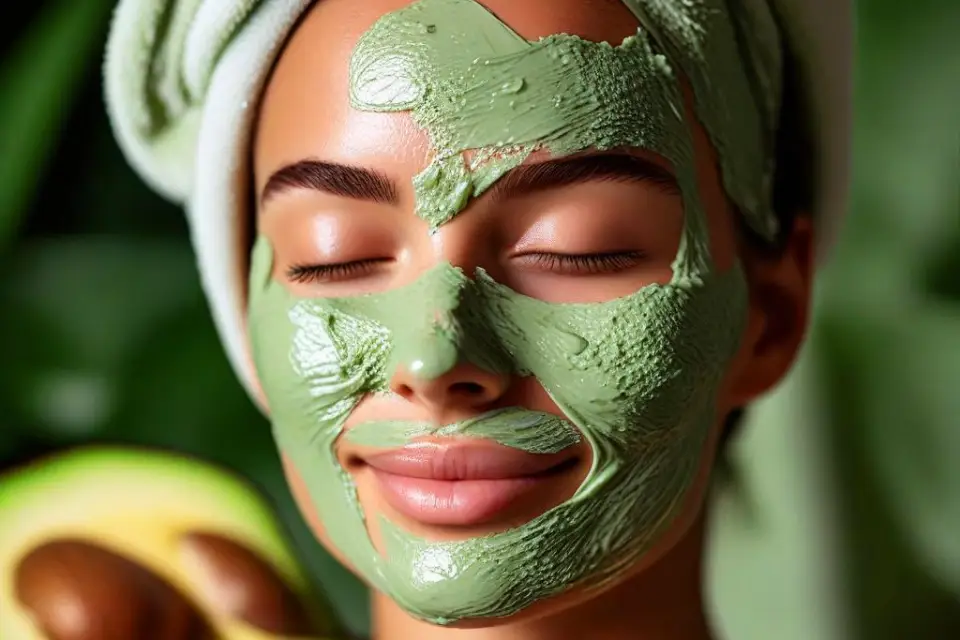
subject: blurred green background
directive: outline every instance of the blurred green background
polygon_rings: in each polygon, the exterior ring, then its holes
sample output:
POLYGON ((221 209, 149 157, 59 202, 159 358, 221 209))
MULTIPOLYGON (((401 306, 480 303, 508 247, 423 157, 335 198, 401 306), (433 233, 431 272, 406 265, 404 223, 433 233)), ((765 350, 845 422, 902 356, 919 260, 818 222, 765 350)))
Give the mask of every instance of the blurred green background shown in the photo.
MULTIPOLYGON (((776 394, 758 408, 733 450, 737 481, 717 488, 710 566, 711 595, 722 628, 732 638, 883 640, 960 638, 960 48, 960 3, 955 0, 861 0, 852 214, 818 290, 817 321, 798 369, 776 394)), ((272 496, 306 563, 356 630, 366 628, 364 590, 315 545, 297 515, 285 488, 267 424, 243 393, 221 351, 198 284, 183 216, 144 187, 124 163, 107 127, 99 81, 101 53, 113 0, 47 0, 19 6, 21 16, 0 25, 0 409, 0 470, 71 445, 103 441, 152 445, 194 453, 244 472, 272 496)))

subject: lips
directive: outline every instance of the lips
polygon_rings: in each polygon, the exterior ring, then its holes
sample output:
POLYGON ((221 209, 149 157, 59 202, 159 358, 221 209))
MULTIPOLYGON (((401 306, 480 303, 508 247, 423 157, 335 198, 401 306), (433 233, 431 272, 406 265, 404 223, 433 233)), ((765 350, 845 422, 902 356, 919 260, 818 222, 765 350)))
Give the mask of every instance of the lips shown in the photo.
POLYGON ((537 500, 537 493, 547 493, 560 474, 569 469, 573 461, 570 453, 533 454, 487 441, 462 441, 447 443, 424 442, 366 456, 363 460, 375 476, 383 496, 393 509, 417 522, 430 525, 467 526, 485 524, 502 517, 520 504, 537 500))
POLYGON ((569 458, 569 454, 563 452, 556 454, 531 454, 520 450, 491 443, 458 443, 442 444, 430 442, 412 444, 402 448, 366 457, 365 462, 377 470, 406 477, 447 481, 480 480, 496 480, 532 476, 542 473, 569 458))

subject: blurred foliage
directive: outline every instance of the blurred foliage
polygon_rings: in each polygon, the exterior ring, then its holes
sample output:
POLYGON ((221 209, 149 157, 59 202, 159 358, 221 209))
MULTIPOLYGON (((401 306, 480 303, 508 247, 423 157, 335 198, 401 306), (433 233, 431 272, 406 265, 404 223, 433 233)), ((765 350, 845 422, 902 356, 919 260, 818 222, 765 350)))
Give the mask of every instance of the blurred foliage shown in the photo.
MULTIPOLYGON (((776 581, 801 583, 819 567, 835 588, 799 598, 784 590, 774 624, 799 624, 829 604, 850 639, 960 638, 960 170, 960 48, 956 43, 960 6, 955 0, 861 0, 854 201, 838 252, 821 279, 816 323, 799 373, 757 414, 736 450, 759 516, 743 529, 721 523, 722 557, 745 560, 742 569, 720 558, 717 566, 744 594, 730 620, 762 617, 745 594, 778 594, 776 581), (773 560, 756 566, 757 584, 746 585, 750 556, 765 557, 765 543, 773 560), (765 523, 781 528, 764 542, 750 542, 765 523), (789 445, 798 433, 810 439, 803 447, 789 445), (822 552, 813 550, 816 535, 828 541, 822 552)), ((366 604, 362 587, 313 543, 287 492, 267 424, 244 395, 223 357, 198 283, 181 213, 149 192, 123 162, 107 127, 99 81, 101 48, 113 0, 50 0, 21 7, 23 19, 3 22, 0 64, 0 401, 0 469, 70 444, 103 441, 147 444, 195 453, 244 472, 268 492, 289 526, 305 561, 356 630, 366 627, 366 604)))

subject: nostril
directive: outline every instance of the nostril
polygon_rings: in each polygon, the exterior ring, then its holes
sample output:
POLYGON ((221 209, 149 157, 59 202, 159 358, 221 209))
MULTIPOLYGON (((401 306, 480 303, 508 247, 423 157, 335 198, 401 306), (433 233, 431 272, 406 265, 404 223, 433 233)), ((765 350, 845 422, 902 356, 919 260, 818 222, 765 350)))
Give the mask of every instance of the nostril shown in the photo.
POLYGON ((475 382, 465 381, 452 383, 449 388, 450 393, 454 395, 470 397, 476 397, 485 395, 485 390, 484 386, 475 382))
POLYGON ((415 395, 413 388, 406 384, 400 384, 393 386, 393 392, 397 395, 404 399, 409 401, 413 399, 415 395))

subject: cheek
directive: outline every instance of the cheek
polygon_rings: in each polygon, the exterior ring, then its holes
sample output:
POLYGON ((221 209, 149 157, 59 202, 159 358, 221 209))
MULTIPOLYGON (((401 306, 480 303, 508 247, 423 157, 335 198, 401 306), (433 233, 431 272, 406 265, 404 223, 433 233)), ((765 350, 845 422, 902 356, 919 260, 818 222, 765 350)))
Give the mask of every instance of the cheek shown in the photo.
POLYGON ((357 573, 351 564, 332 543, 321 520, 320 519, 305 483, 293 463, 286 455, 281 455, 282 461, 285 476, 299 512, 315 537, 334 558, 338 562, 352 572, 357 573))
POLYGON ((282 464, 287 482, 299 510, 315 536, 326 544, 325 530, 312 502, 306 485, 293 463, 286 454, 281 454, 282 464))

